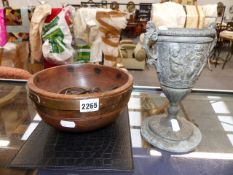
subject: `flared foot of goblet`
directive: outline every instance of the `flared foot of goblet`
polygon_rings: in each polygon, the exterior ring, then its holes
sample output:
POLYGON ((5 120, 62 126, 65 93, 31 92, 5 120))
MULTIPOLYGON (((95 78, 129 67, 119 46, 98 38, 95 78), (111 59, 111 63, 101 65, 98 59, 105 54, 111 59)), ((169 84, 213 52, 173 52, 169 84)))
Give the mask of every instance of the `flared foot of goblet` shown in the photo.
POLYGON ((185 153, 189 152, 193 150, 198 146, 201 141, 202 137, 200 130, 195 125, 183 118, 173 119, 169 119, 164 115, 159 115, 157 116, 153 116, 146 119, 144 121, 141 127, 141 133, 144 139, 152 145, 162 150, 163 150, 175 153, 185 153))

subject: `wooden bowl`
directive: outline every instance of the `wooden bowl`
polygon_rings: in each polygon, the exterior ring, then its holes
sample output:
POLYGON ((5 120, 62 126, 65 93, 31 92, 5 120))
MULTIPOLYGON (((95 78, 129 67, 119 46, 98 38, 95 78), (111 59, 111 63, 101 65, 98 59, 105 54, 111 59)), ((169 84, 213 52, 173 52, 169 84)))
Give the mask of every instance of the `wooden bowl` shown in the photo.
POLYGON ((29 97, 34 102, 36 110, 45 122, 54 127, 60 130, 67 131, 81 132, 94 130, 107 125, 114 121, 121 111, 128 103, 131 93, 133 85, 133 79, 131 75, 120 69, 100 65, 90 64, 80 64, 78 65, 64 65, 46 69, 35 74, 28 80, 29 97))

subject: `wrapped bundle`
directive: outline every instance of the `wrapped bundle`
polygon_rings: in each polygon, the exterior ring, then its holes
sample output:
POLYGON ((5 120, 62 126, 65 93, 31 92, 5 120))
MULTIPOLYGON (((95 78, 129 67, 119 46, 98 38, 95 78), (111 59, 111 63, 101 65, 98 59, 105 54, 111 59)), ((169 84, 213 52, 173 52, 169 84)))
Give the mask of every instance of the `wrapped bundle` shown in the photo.
POLYGON ((152 20, 157 27, 164 26, 164 27, 173 28, 183 28, 185 24, 186 16, 185 10, 184 10, 183 6, 177 3, 171 2, 167 2, 163 3, 153 4, 152 9, 152 20))
POLYGON ((202 8, 205 16, 204 27, 205 28, 206 28, 212 23, 216 22, 217 16, 217 4, 209 4, 207 5, 203 5, 202 8))
POLYGON ((204 27, 205 16, 203 10, 201 6, 196 6, 197 11, 199 16, 198 24, 198 28, 201 29, 204 27))
POLYGON ((202 8, 200 7, 202 6, 187 5, 185 6, 186 12, 186 16, 187 16, 186 20, 186 24, 185 27, 188 28, 197 28, 202 29, 204 25, 205 16, 202 8))
POLYGON ((40 61, 42 57, 42 39, 41 37, 42 33, 42 29, 44 22, 45 18, 51 13, 51 6, 47 4, 42 4, 44 5, 37 6, 32 16, 31 22, 30 25, 30 34, 29 34, 31 51, 31 55, 32 61, 31 59, 32 64, 36 59, 36 61, 40 61))
POLYGON ((112 11, 110 12, 97 12, 96 17, 97 20, 100 26, 99 27, 99 31, 101 32, 102 46, 103 51, 104 55, 104 64, 106 65, 115 67, 117 63, 118 52, 118 48, 119 44, 121 30, 125 28, 127 25, 127 17, 126 13, 124 13, 117 11, 112 11))
POLYGON ((98 28, 98 23, 96 19, 96 13, 100 11, 106 12, 111 11, 111 9, 97 8, 80 8, 76 10, 74 18, 74 33, 75 39, 79 42, 77 43, 76 43, 79 48, 80 44, 86 46, 91 46, 90 55, 90 61, 93 62, 98 62, 102 60, 102 58, 101 37, 98 28), (82 44, 85 42, 87 44, 82 44))
POLYGON ((186 10, 186 23, 185 27, 188 28, 198 28, 198 24, 199 18, 198 12, 196 7, 192 5, 187 5, 185 6, 186 10))

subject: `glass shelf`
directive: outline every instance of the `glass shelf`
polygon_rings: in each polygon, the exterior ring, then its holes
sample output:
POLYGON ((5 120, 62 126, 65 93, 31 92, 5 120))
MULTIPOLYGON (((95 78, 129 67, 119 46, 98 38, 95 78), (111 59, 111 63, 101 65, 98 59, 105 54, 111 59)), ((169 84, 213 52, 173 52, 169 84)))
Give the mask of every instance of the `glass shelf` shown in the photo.
MULTIPOLYGON (((168 155, 170 156, 190 158, 206 159, 228 161, 233 165, 233 92, 229 91, 193 90, 180 104, 180 117, 183 117, 192 122, 200 128, 203 137, 201 143, 194 152, 183 155, 168 155)), ((19 82, 1 82, 0 85, 0 174, 37 174, 37 171, 29 170, 10 169, 6 167, 14 157, 41 120, 39 116, 33 108, 31 102, 27 96, 25 83, 19 82)), ((140 127, 143 120, 149 116, 166 113, 168 102, 160 88, 152 87, 144 87, 136 86, 132 92, 130 100, 128 104, 132 143, 134 158, 136 162, 139 155, 143 157, 164 156, 166 153, 153 147, 143 140, 140 133, 140 127)))

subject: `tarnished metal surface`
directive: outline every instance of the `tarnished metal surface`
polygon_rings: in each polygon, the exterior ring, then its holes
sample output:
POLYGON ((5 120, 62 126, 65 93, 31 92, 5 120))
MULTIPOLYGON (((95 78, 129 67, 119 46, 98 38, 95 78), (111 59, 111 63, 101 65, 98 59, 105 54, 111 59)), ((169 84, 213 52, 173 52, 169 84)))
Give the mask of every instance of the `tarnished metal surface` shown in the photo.
POLYGON ((142 126, 141 132, 146 141, 159 148, 167 151, 179 153, 191 151, 200 143, 202 135, 199 129, 189 121, 177 118, 179 112, 178 103, 183 100, 190 91, 207 62, 209 54, 213 47, 216 33, 212 25, 209 29, 175 29, 171 28, 162 30, 155 27, 153 23, 149 22, 147 26, 147 30, 144 41, 144 47, 147 52, 149 59, 149 63, 155 64, 159 78, 160 83, 163 90, 170 103, 170 107, 168 109, 168 113, 167 117, 163 116, 155 116, 145 120, 142 126))

